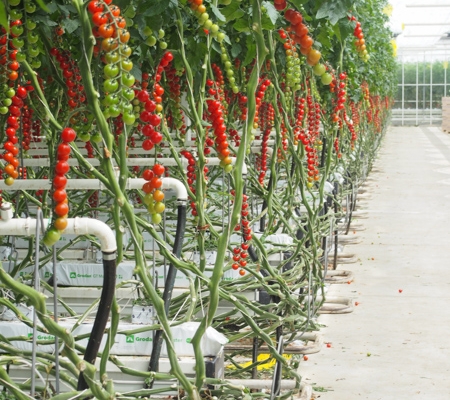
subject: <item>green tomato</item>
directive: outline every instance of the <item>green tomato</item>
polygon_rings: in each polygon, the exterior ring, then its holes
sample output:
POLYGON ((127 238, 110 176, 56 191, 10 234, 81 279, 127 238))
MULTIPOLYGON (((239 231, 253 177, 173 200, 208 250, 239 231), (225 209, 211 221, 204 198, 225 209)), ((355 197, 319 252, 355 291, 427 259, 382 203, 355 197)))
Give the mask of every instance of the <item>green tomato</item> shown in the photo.
POLYGON ((122 110, 120 109, 119 105, 115 104, 108 107, 108 109, 109 113, 111 117, 115 118, 120 115, 122 110))
POLYGON ((24 53, 18 52, 16 55, 16 61, 20 63, 26 60, 26 55, 24 53))
POLYGON ((33 2, 29 1, 25 3, 25 11, 28 13, 34 13, 36 10, 36 6, 33 2))
POLYGON ((213 23, 209 18, 203 25, 204 28, 208 30, 210 29, 213 24, 213 23))
POLYGON ((156 45, 157 41, 156 37, 152 35, 148 37, 145 42, 147 45, 152 47, 156 45))
POLYGON ((122 84, 128 87, 129 87, 133 86, 135 82, 135 78, 132 74, 128 73, 124 74, 122 74, 121 79, 122 84))
POLYGON ((27 34, 27 39, 30 44, 34 44, 35 43, 39 40, 39 36, 35 32, 29 31, 27 34))
POLYGON ((210 28, 211 29, 209 29, 211 33, 217 33, 219 30, 219 26, 217 24, 213 24, 210 28))
POLYGON ((31 64, 32 68, 37 69, 41 67, 41 61, 34 59, 36 60, 33 60, 31 64))
POLYGON ((133 105, 130 103, 126 102, 122 101, 119 106, 122 114, 126 112, 133 112, 133 105))
POLYGON ((116 95, 118 94, 113 93, 109 93, 105 98, 105 105, 109 105, 107 106, 118 104, 120 100, 119 96, 116 95))
POLYGON ((27 29, 29 30, 33 30, 35 29, 37 24, 31 19, 27 19, 26 24, 27 29))
POLYGON ((38 56, 40 51, 38 47, 36 46, 29 46, 27 51, 28 51, 29 56, 33 58, 38 56))
MULTIPOLYGON (((12 43, 15 48, 18 49, 22 48, 24 45, 24 40, 17 37, 16 37, 12 39, 12 43)), ((22 30, 23 32, 23 27, 22 30)))
POLYGON ((106 54, 106 59, 108 63, 113 64, 118 62, 120 58, 119 54, 117 51, 113 51, 106 54))
POLYGON ((9 98, 5 98, 2 102, 4 106, 8 107, 12 104, 12 100, 9 98))
POLYGON ((89 133, 85 132, 78 132, 77 134, 77 138, 82 141, 85 142, 86 142, 90 141, 91 137, 91 135, 89 133))
POLYGON ((129 112, 125 112, 122 116, 123 122, 127 125, 132 125, 135 123, 136 119, 134 114, 129 112))
POLYGON ((59 231, 54 228, 50 228, 45 234, 42 242, 48 247, 50 247, 57 243, 58 242, 61 236, 59 232, 59 231))
POLYGON ((121 62, 121 68, 126 71, 131 71, 131 70, 133 67, 133 62, 131 60, 127 59, 123 59, 121 62))
POLYGON ((99 143, 102 142, 102 137, 100 133, 95 133, 91 135, 90 136, 90 140, 95 143, 99 143))
POLYGON ((199 24, 202 25, 209 19, 209 14, 206 12, 202 13, 198 19, 199 24))
POLYGON ((134 99, 135 95, 134 90, 133 90, 130 88, 124 88, 122 91, 122 95, 126 100, 131 101, 134 99))
POLYGON ((219 43, 222 43, 226 36, 225 33, 221 32, 219 32, 217 36, 217 38, 216 38, 219 43))
POLYGON ((22 19, 23 15, 23 13, 18 9, 11 9, 10 14, 11 21, 12 20, 17 20, 22 19))
POLYGON ((318 63, 313 67, 313 71, 316 76, 321 76, 326 72, 326 68, 324 64, 318 63))
POLYGON ((323 85, 330 85, 333 79, 332 75, 328 73, 324 73, 321 77, 321 81, 323 85))
POLYGON ((145 195, 143 199, 143 203, 147 206, 150 206, 148 205, 153 204, 153 195, 150 193, 149 193, 145 195))
POLYGON ((120 71, 119 66, 116 64, 106 64, 104 68, 104 73, 108 78, 112 78, 118 75, 120 71))
POLYGON ((161 223, 162 219, 162 216, 160 214, 154 213, 156 214, 152 214, 152 222, 153 224, 157 224, 161 223))
POLYGON ((162 41, 159 43, 159 45, 160 49, 164 50, 165 49, 169 46, 168 45, 166 42, 162 41))
POLYGON ((111 93, 117 91, 119 86, 119 82, 117 80, 113 79, 108 79, 104 81, 103 86, 105 92, 111 93))
POLYGON ((7 93, 5 93, 8 98, 11 98, 15 96, 15 90, 13 88, 9 88, 6 92, 7 93))
POLYGON ((120 55, 124 56, 125 57, 129 57, 131 55, 132 51, 131 47, 126 44, 121 44, 119 47, 119 51, 120 55))
POLYGON ((15 25, 11 27, 11 32, 14 36, 18 36, 22 35, 24 31, 24 27, 21 25, 15 25))
POLYGON ((156 202, 154 205, 154 209, 155 213, 161 214, 165 209, 165 204, 162 202, 156 202))
POLYGON ((7 114, 9 109, 8 108, 7 106, 3 106, 1 107, 0 108, 0 113, 1 115, 5 115, 7 114))
POLYGON ((230 164, 227 165, 223 168, 225 173, 231 173, 233 169, 233 166, 230 164))
POLYGON ((164 38, 165 34, 165 31, 163 29, 159 29, 158 34, 159 39, 160 39, 164 38))

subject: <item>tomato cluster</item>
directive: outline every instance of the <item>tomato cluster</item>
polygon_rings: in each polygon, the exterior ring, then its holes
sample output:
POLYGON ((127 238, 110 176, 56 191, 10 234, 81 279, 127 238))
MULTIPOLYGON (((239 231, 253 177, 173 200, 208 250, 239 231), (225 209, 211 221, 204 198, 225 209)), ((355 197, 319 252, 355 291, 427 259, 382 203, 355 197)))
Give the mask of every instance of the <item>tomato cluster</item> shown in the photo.
MULTIPOLYGON (((218 100, 211 100, 207 100, 208 113, 208 120, 212 123, 212 127, 215 137, 214 141, 217 155, 220 160, 220 166, 227 172, 231 172, 232 168, 229 146, 227 139, 227 127, 225 123, 223 104, 218 100)), ((212 80, 208 80, 207 85, 211 87, 214 83, 212 80)))
POLYGON ((53 245, 59 240, 61 232, 65 230, 68 224, 67 218, 69 211, 68 199, 66 190, 67 180, 66 174, 69 172, 70 168, 68 161, 70 157, 71 150, 70 143, 76 139, 77 135, 74 129, 67 127, 61 131, 61 142, 57 148, 57 161, 54 169, 55 173, 53 179, 53 190, 52 197, 55 203, 54 212, 55 218, 52 226, 46 233, 43 239, 44 244, 49 247, 53 245))
POLYGON ((104 53, 103 63, 105 63, 104 70, 105 79, 103 82, 103 89, 106 95, 103 102, 105 117, 117 118, 121 114, 125 124, 129 125, 133 125, 135 121, 135 116, 133 112, 133 107, 130 103, 134 97, 134 92, 131 88, 135 82, 135 78, 131 72, 133 67, 133 63, 129 58, 132 52, 131 47, 127 44, 130 38, 130 34, 126 27, 126 19, 121 15, 121 11, 119 7, 111 4, 112 0, 91 0, 88 4, 88 10, 92 17, 93 29, 92 29, 94 36, 100 41, 100 46, 96 46, 94 50, 98 53, 101 49, 104 53))
POLYGON ((317 146, 321 147, 319 128, 320 130, 321 108, 318 102, 314 103, 312 96, 308 95, 306 100, 308 109, 307 130, 307 143, 305 146, 305 151, 307 159, 307 167, 308 171, 307 186, 312 187, 314 181, 318 181, 320 179, 318 167, 319 165, 318 148, 317 146))
POLYGON ((186 126, 183 112, 181 108, 181 76, 183 71, 178 71, 170 65, 166 67, 165 72, 169 88, 169 106, 167 110, 168 115, 167 116, 168 124, 170 128, 179 130, 181 134, 185 135, 186 131, 186 126))
POLYGON ((261 155, 257 158, 257 167, 260 171, 259 175, 258 180, 261 185, 264 185, 264 179, 266 174, 267 168, 268 141, 274 125, 274 116, 275 112, 272 104, 268 102, 264 102, 261 106, 260 111, 260 122, 262 133, 261 155))
POLYGON ((203 29, 206 34, 210 34, 218 40, 216 41, 222 42, 226 36, 223 32, 219 32, 220 29, 218 25, 214 23, 210 18, 209 13, 208 15, 206 7, 203 3, 203 0, 188 0, 188 4, 193 12, 194 12, 197 18, 199 24, 203 29))
POLYGON ((158 224, 161 222, 162 218, 161 214, 165 211, 165 205, 163 202, 164 198, 164 194, 161 189, 162 185, 162 181, 161 177, 165 174, 165 167, 160 164, 155 164, 151 169, 147 169, 143 171, 143 177, 146 181, 142 188, 142 189, 145 194, 143 201, 151 215, 152 221, 154 224, 158 224))
POLYGON ((163 109, 162 104, 162 97, 164 93, 164 89, 160 84, 161 78, 165 68, 169 68, 173 58, 172 52, 166 52, 161 59, 156 71, 155 80, 151 99, 150 93, 144 89, 136 92, 136 96, 139 101, 144 104, 144 109, 140 114, 140 120, 146 124, 142 128, 142 133, 146 138, 142 144, 142 148, 146 151, 152 150, 154 146, 160 144, 163 139, 162 134, 155 129, 161 124, 162 119, 160 114, 163 109))
POLYGON ((357 19, 353 16, 348 18, 352 21, 356 21, 356 25, 353 33, 355 38, 356 38, 355 43, 354 41, 358 53, 361 59, 366 62, 369 60, 370 56, 368 53, 365 42, 363 30, 360 22, 356 20, 357 19))
POLYGON ((321 53, 316 49, 312 48, 314 41, 310 35, 309 37, 309 30, 307 26, 303 23, 303 17, 301 13, 292 9, 287 9, 284 15, 285 19, 291 24, 287 29, 290 33, 290 37, 296 44, 300 45, 300 51, 303 55, 307 56, 307 63, 312 66, 316 65, 319 61, 321 57, 321 53))
POLYGON ((76 62, 71 57, 70 52, 58 50, 57 48, 51 48, 50 53, 56 60, 59 63, 65 83, 68 89, 67 94, 69 98, 68 102, 68 106, 72 109, 79 107, 86 102, 86 97, 83 84, 81 82, 81 75, 76 62))
MULTIPOLYGON (((15 179, 19 178, 19 173, 18 169, 19 165, 19 161, 17 157, 19 153, 19 148, 16 146, 19 141, 17 134, 21 127, 20 126, 22 115, 22 111, 25 106, 24 100, 27 98, 28 94, 26 87, 18 86, 16 91, 12 88, 9 89, 7 94, 10 98, 11 102, 8 108, 9 115, 6 120, 7 127, 5 131, 7 139, 3 147, 5 151, 3 158, 7 163, 4 169, 5 174, 8 175, 5 179, 5 183, 9 186, 13 184, 15 179)), ((27 141, 29 134, 29 125, 27 122, 27 141)), ((30 115, 27 111, 27 117, 30 115)))
MULTIPOLYGON (((240 224, 236 225, 235 231, 242 231, 242 242, 240 248, 236 246, 233 250, 233 260, 232 269, 236 270, 240 269, 239 272, 241 276, 245 276, 245 269, 244 269, 247 265, 248 252, 246 251, 249 249, 252 238, 252 230, 250 226, 250 221, 248 217, 249 213, 248 195, 243 194, 242 200, 241 213, 241 220, 240 224)), ((230 195, 235 196, 235 192, 236 191, 232 190, 230 195)))
MULTIPOLYGON (((195 168, 196 162, 195 158, 192 153, 186 150, 181 151, 181 155, 188 160, 187 173, 187 182, 190 190, 195 196, 196 190, 195 188, 196 174, 195 168)), ((197 216, 198 214, 195 201, 191 198, 190 206, 191 208, 191 212, 193 216, 197 216)))

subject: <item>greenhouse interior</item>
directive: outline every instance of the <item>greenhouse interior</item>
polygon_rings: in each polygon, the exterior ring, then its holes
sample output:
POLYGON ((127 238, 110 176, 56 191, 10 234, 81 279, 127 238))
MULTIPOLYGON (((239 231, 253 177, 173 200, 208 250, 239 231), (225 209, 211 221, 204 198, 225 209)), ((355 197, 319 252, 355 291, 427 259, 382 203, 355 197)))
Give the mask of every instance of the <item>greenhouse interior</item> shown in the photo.
POLYGON ((381 399, 449 399, 447 325, 450 307, 436 305, 448 297, 446 248, 450 239, 447 206, 450 165, 450 2, 446 0, 0 0, 0 112, 2 149, 0 158, 0 399, 187 399, 300 399, 304 400, 381 399))

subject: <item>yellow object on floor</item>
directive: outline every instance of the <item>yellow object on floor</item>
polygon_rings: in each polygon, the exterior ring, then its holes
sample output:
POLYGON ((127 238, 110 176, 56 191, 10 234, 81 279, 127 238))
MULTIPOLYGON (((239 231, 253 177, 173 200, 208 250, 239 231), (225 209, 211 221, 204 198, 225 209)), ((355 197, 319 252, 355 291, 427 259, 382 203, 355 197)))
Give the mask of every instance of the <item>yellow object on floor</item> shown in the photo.
MULTIPOLYGON (((276 359, 275 358, 271 358, 271 354, 259 354, 256 361, 260 362, 271 359, 270 360, 270 361, 261 364, 257 366, 257 370, 261 371, 264 370, 268 370, 274 367, 276 363, 276 359)), ((252 364, 252 360, 242 364, 239 364, 242 368, 246 368, 252 364)), ((292 358, 292 355, 283 355, 283 359, 284 358, 288 360, 292 358)), ((236 369, 235 365, 230 365, 226 368, 232 369, 236 369)))

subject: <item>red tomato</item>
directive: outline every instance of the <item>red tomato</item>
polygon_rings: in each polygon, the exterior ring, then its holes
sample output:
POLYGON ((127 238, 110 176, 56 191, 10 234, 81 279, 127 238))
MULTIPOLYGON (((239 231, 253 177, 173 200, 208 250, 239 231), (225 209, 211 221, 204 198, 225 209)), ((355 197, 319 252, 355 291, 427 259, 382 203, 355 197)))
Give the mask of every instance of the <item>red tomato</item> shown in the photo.
POLYGON ((164 174, 165 170, 165 167, 160 164, 155 164, 152 169, 154 173, 155 174, 160 176, 164 174))
POLYGON ((61 217, 67 215, 69 211, 69 206, 65 202, 61 202, 57 204, 54 210, 55 214, 61 217))
POLYGON ((64 201, 67 197, 67 192, 63 189, 56 189, 53 194, 53 200, 54 198, 55 202, 60 203, 64 201))
POLYGON ((64 142, 69 143, 75 140, 76 136, 76 133, 74 129, 70 128, 64 128, 61 134, 61 138, 64 142))

